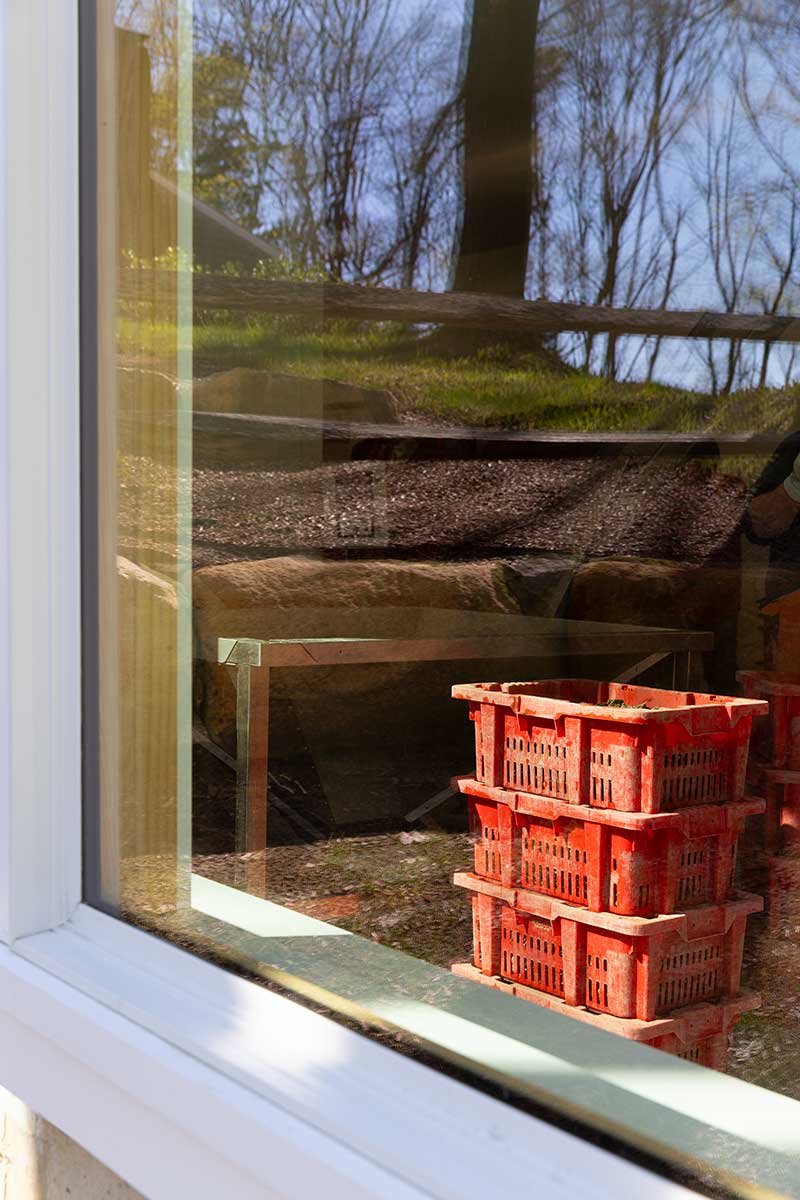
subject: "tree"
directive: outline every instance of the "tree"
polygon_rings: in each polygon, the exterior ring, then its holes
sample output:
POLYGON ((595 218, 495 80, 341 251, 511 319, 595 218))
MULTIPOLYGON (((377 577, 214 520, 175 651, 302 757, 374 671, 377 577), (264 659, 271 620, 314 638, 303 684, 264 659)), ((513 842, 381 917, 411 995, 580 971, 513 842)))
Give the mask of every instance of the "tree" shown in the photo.
POLYGON ((442 276, 437 240, 445 241, 449 232, 451 184, 455 166, 457 95, 453 92, 448 42, 441 37, 441 49, 431 54, 430 41, 422 46, 418 41, 411 47, 413 78, 428 80, 428 95, 421 98, 419 87, 405 91, 397 98, 402 114, 388 114, 383 136, 392 166, 390 180, 387 185, 395 214, 395 235, 373 268, 372 279, 387 274, 402 287, 413 288, 418 281, 423 288, 434 286, 442 276))
MULTIPOLYGON (((663 197, 663 162, 690 119, 713 74, 724 36, 725 0, 575 0, 565 12, 557 34, 569 63, 563 92, 562 127, 575 129, 576 148, 566 206, 572 215, 572 236, 567 246, 568 264, 574 264, 582 293, 574 298, 600 305, 634 305, 664 302, 662 282, 676 253, 676 235, 685 217, 682 206, 671 212, 663 197)), ((607 337, 602 370, 610 379, 618 375, 617 338, 607 337)), ((584 366, 593 361, 593 339, 586 338, 584 366)))
POLYGON ((217 53, 196 54, 193 69, 193 135, 194 143, 193 182, 194 194, 254 233, 259 227, 259 208, 261 197, 258 161, 263 155, 263 140, 256 135, 245 110, 244 97, 249 81, 247 66, 223 45, 217 53))
MULTIPOLYGON (((734 312, 742 308, 755 262, 761 218, 760 205, 753 189, 747 186, 747 159, 741 154, 740 129, 737 120, 739 109, 735 94, 731 93, 725 109, 719 118, 713 115, 707 119, 704 163, 695 183, 704 203, 705 226, 703 230, 719 304, 724 312, 734 312)), ((707 344, 705 355, 713 395, 728 394, 739 380, 742 366, 742 341, 730 339, 721 357, 712 341, 707 344)))
POLYGON ((463 84, 463 176, 462 207, 453 284, 453 290, 524 296, 529 241, 533 184, 532 114, 535 83, 535 58, 539 0, 472 0, 463 84))

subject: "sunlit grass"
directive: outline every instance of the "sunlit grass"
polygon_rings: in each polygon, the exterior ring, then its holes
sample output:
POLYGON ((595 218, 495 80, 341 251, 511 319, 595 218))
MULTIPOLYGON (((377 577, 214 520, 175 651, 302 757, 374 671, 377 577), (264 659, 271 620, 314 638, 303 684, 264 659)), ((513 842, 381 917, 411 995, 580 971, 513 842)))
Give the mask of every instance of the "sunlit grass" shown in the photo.
MULTIPOLYGON (((656 384, 610 382, 599 376, 560 367, 549 356, 496 344, 456 357, 426 348, 426 339, 397 326, 342 323, 319 326, 295 318, 237 318, 223 314, 196 323, 193 333, 195 373, 204 375, 241 366, 337 380, 392 391, 404 412, 422 419, 515 429, 704 431, 788 431, 797 427, 800 388, 751 389, 715 399, 704 393, 656 384)), ((176 327, 169 322, 141 322, 128 315, 118 322, 120 351, 129 361, 173 356, 176 327)))

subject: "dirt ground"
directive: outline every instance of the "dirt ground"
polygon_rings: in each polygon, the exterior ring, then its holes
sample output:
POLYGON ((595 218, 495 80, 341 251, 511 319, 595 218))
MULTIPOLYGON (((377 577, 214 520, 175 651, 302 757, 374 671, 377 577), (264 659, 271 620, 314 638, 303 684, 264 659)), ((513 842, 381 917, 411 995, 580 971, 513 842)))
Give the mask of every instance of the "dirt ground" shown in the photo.
MULTIPOLYGON (((462 892, 452 886, 453 871, 468 868, 472 851, 467 834, 418 829, 364 837, 333 838, 324 842, 268 848, 266 862, 269 900, 329 923, 443 967, 470 956, 472 931, 470 910, 462 892)), ((194 868, 207 877, 232 884, 233 855, 198 858, 194 868)))

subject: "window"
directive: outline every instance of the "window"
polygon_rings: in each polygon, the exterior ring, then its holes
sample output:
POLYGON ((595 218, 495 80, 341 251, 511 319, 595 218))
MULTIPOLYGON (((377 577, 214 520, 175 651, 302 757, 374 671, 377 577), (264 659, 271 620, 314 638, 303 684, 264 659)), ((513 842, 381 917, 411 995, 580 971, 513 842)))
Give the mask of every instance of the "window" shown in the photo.
MULTIPOLYGON (((532 1155, 530 1111, 691 1185, 797 1189, 791 993, 773 978, 776 960, 791 977, 791 782, 766 725, 752 739, 785 808, 776 828, 758 831, 759 799, 743 800, 744 731, 775 679, 735 678, 745 668, 764 669, 756 608, 768 512, 755 520, 742 564, 729 550, 769 445, 763 426, 792 423, 791 286, 748 315, 787 270, 791 226, 776 216, 791 193, 769 88, 793 95, 783 57, 792 27, 764 20, 745 73, 742 28, 712 7, 614 9, 509 10, 508 19, 454 6, 206 3, 87 5, 95 54, 83 53, 84 244, 84 345, 86 900, 61 935, 42 932, 70 915, 30 904, 16 955, 82 987, 207 1061, 223 1059, 240 1026, 278 1075, 319 1018, 285 996, 328 1014, 329 1041, 309 1052, 331 1111, 371 1064, 377 1105, 399 1104, 394 1068, 461 1114, 491 1093, 499 1151, 483 1153, 489 1174, 532 1155), (287 1036, 287 1060, 244 1019, 274 1002, 287 1036), (759 161, 760 226, 747 188, 716 165, 759 161), (627 169, 635 186, 626 211, 599 205, 627 169), (741 278, 732 300, 725 273, 742 236, 741 278), (176 945, 232 969, 223 977, 177 952, 176 945), (353 1038, 348 1024, 427 1066, 353 1038), (475 690, 481 679, 533 681, 475 690), (717 212, 730 222, 719 253, 717 212), (658 83, 663 107, 643 108, 658 83)), ((360 1152, 383 1172, 412 1170, 385 1126, 356 1124, 360 1152)), ((429 1194, 460 1194, 452 1128, 440 1131, 445 1181, 415 1163, 413 1185, 429 1194)), ((281 1093, 286 1106, 321 1124, 297 1070, 281 1093)), ((791 578, 791 544, 771 538, 770 588, 791 578)), ((585 1177, 592 1148, 564 1135, 560 1152, 585 1177)), ((603 1156, 607 1176, 649 1187, 626 1159, 603 1156)), ((53 484, 48 515, 74 531, 75 512, 59 513, 53 484)))

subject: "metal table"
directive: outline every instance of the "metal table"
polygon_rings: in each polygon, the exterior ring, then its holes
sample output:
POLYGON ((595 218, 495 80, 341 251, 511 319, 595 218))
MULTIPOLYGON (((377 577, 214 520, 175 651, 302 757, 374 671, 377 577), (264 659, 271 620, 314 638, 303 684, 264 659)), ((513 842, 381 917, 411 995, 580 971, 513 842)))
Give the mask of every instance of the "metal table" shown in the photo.
MULTIPOLYGON (((526 632, 521 636, 495 635, 428 639, 424 638, 394 639, 366 638, 284 639, 222 638, 217 641, 217 661, 234 669, 236 681, 237 762, 218 751, 218 756, 237 769, 235 845, 237 855, 265 849, 267 842, 269 701, 270 669, 328 667, 339 664, 413 663, 470 660, 558 659, 615 655, 630 656, 635 661, 615 678, 626 683, 672 655, 674 687, 691 689, 696 655, 713 649, 714 639, 712 633, 543 618, 523 618, 526 632)), ((263 891, 262 867, 247 868, 248 890, 263 891)))

